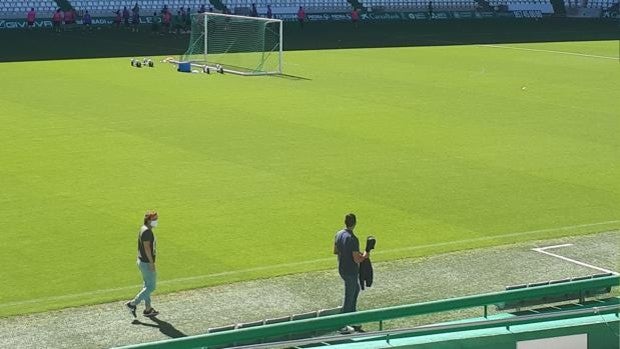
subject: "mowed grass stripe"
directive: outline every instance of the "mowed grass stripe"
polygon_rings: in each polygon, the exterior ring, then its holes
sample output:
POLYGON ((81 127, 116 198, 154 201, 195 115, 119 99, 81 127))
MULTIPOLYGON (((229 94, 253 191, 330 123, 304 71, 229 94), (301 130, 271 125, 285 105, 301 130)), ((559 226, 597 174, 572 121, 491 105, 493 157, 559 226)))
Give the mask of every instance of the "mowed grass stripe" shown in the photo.
MULTIPOLYGON (((436 247, 469 243, 495 239, 504 239, 518 237, 540 233, 544 233, 564 231, 575 231, 575 229, 580 229, 598 227, 595 229, 601 229, 605 226, 617 224, 619 221, 611 221, 607 222, 602 222, 555 228, 543 229, 531 231, 500 234, 496 236, 490 236, 461 240, 455 240, 432 244, 413 246, 397 249, 373 251, 373 256, 379 255, 392 254, 397 252, 426 249, 436 247)), ((295 266, 310 264, 322 264, 325 262, 333 262, 334 257, 275 265, 269 265, 242 270, 226 271, 221 273, 202 275, 159 281, 158 284, 163 285, 179 284, 199 280, 215 278, 236 274, 241 274, 280 268, 289 268, 295 266)), ((23 306, 27 304, 48 302, 66 299, 83 298, 100 294, 108 294, 120 291, 126 291, 141 286, 136 284, 131 286, 120 287, 112 289, 103 289, 77 294, 68 294, 59 296, 27 300, 0 304, 0 308, 23 306)), ((591 265, 582 263, 583 264, 576 263, 591 268, 598 268, 591 265)), ((559 245, 562 246, 572 246, 572 244, 559 245)), ((574 262, 571 258, 566 260, 574 262)))
MULTIPOLYGON (((154 207, 161 211, 160 244, 160 279, 171 280, 212 274, 223 275, 213 280, 198 279, 182 285, 162 284, 162 291, 331 267, 331 240, 346 211, 359 213, 361 235, 376 234, 383 250, 404 249, 397 252, 377 255, 379 259, 403 258, 507 241, 487 238, 498 233, 617 220, 618 169, 613 160, 618 149, 614 119, 613 74, 605 64, 583 66, 573 58, 548 61, 502 49, 492 53, 474 46, 301 52, 286 52, 287 72, 311 79, 300 80, 174 73, 172 67, 158 64, 155 70, 129 68, 128 59, 90 60, 1 64, 0 75, 32 91, 36 101, 33 109, 24 109, 23 93, 11 89, 0 98, 7 110, 0 118, 8 127, 0 131, 1 138, 11 140, 0 151, 2 180, 9 189, 0 198, 9 209, 0 213, 0 223, 11 231, 0 236, 10 252, 0 256, 0 269, 7 286, 0 286, 0 303, 84 293, 133 284, 139 280, 133 263, 135 235, 143 209, 154 207), (321 263, 269 268, 307 260, 325 260, 321 263), (67 99, 79 100, 84 108, 67 108, 67 99), (572 92, 579 81, 583 92, 575 97, 572 92), (464 239, 475 239, 463 244, 443 244, 464 239), (421 251, 414 246, 435 246, 421 251)), ((17 310, 32 311, 125 297, 122 291, 78 300, 59 299, 17 310)), ((538 237, 595 231, 595 227, 555 232, 541 232, 538 237)))

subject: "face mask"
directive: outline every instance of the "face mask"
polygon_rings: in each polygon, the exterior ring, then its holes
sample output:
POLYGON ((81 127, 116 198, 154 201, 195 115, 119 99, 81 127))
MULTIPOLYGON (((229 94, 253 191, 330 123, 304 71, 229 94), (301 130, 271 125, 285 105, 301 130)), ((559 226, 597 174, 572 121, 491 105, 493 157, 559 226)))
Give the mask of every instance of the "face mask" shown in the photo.
POLYGON ((156 220, 154 220, 150 222, 150 226, 153 227, 157 227, 158 221, 156 220))

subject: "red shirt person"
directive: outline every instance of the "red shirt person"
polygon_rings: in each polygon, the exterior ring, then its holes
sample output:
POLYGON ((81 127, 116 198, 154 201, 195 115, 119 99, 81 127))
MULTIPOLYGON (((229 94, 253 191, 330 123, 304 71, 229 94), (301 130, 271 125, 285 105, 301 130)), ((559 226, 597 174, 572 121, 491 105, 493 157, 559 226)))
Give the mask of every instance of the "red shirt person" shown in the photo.
POLYGON ((52 19, 53 26, 56 32, 60 31, 60 27, 63 19, 63 16, 60 9, 57 9, 56 12, 54 12, 52 19))
POLYGON ((66 25, 74 23, 73 22, 73 13, 70 11, 66 11, 64 14, 64 22, 66 25))
POLYGON ((166 8, 162 14, 162 28, 164 32, 170 32, 170 25, 172 17, 171 13, 166 8))
POLYGON ((306 20, 306 14, 302 6, 300 6, 298 11, 297 14, 297 19, 300 24, 300 27, 303 28, 304 21, 306 20))
POLYGON ((27 14, 27 19, 28 27, 31 28, 35 25, 34 24, 36 17, 36 13, 34 9, 35 8, 31 8, 29 12, 27 14))
POLYGON ((113 13, 115 13, 115 16, 114 23, 117 28, 119 28, 121 23, 122 18, 120 9, 113 13))
POLYGON ((358 10, 354 8, 351 13, 351 19, 353 23, 357 23, 359 20, 359 15, 358 10))

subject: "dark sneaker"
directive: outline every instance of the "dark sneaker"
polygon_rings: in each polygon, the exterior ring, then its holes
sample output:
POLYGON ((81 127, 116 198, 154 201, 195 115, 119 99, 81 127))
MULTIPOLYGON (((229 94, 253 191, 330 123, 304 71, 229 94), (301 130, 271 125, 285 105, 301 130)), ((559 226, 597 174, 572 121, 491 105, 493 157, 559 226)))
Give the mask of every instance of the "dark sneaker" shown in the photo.
POLYGON ((154 317, 158 315, 160 313, 153 308, 149 309, 151 310, 144 310, 143 312, 143 316, 148 317, 154 317))
POLYGON ((365 331, 363 330, 361 325, 354 325, 350 326, 353 327, 354 331, 357 332, 364 333, 365 331))
POLYGON ((134 318, 138 317, 136 315, 136 312, 137 306, 133 305, 131 305, 131 302, 127 302, 126 304, 125 302, 125 306, 130 312, 133 316, 134 318))

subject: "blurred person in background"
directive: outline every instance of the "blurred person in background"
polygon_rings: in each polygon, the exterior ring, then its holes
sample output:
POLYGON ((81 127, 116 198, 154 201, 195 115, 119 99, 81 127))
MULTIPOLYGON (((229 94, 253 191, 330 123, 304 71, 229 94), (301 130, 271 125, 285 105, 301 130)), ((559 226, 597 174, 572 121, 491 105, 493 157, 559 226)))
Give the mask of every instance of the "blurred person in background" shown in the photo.
POLYGON ((34 26, 34 25, 36 18, 36 13, 34 9, 35 8, 31 8, 29 12, 28 10, 27 17, 27 22, 28 28, 32 29, 34 26))

